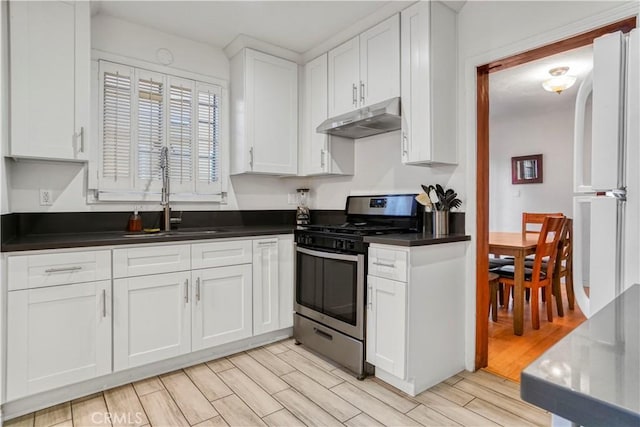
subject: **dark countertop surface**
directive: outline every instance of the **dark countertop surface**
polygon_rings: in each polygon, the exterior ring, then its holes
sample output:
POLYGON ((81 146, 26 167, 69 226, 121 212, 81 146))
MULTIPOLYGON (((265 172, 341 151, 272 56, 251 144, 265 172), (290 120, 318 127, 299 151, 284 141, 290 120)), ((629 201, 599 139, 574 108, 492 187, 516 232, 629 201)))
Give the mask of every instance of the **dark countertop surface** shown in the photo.
POLYGON ((640 285, 635 284, 552 347, 524 370, 521 375, 521 394, 523 399, 563 418, 585 426, 640 426, 640 285))
POLYGON ((431 234, 415 233, 405 233, 403 234, 391 234, 367 236, 364 237, 364 242, 371 243, 410 247, 456 242, 472 240, 469 235, 461 234, 451 234, 444 236, 435 237, 431 234))
POLYGON ((270 225, 268 226, 232 226, 201 228, 185 228, 169 232, 147 233, 132 233, 121 231, 73 233, 62 233, 30 234, 12 239, 2 243, 1 252, 87 247, 151 243, 186 241, 212 239, 287 234, 292 234, 295 226, 289 225, 270 225))

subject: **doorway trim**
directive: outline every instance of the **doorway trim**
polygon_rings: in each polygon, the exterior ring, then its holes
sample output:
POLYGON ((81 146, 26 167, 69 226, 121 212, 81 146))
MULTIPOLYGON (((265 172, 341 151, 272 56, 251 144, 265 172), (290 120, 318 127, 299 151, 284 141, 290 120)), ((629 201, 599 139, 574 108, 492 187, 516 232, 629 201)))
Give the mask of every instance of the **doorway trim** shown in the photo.
POLYGON ((633 16, 628 18, 539 47, 481 65, 476 68, 476 253, 476 317, 475 340, 475 370, 486 367, 488 363, 488 316, 489 294, 488 282, 489 230, 489 74, 573 49, 592 44, 593 39, 612 32, 620 31, 626 33, 637 27, 637 17, 633 16))

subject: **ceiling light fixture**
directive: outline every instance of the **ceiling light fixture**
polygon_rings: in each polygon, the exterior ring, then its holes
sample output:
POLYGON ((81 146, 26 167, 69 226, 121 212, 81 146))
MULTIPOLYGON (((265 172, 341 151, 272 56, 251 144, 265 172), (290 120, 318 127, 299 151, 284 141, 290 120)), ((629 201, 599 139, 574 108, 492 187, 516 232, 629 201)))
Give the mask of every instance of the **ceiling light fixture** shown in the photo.
POLYGON ((545 90, 550 92, 554 92, 559 94, 563 91, 571 87, 576 81, 576 76, 566 74, 570 67, 558 67, 550 69, 549 73, 552 77, 542 82, 542 85, 545 90))

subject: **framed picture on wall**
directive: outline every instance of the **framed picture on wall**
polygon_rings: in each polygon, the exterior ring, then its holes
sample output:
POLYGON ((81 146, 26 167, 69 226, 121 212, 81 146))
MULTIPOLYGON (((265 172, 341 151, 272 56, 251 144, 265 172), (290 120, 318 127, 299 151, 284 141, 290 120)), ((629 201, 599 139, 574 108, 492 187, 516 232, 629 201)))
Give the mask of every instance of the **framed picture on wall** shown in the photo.
POLYGON ((542 154, 537 154, 535 155, 531 155, 515 157, 512 157, 511 161, 512 171, 512 184, 524 184, 543 183, 543 163, 542 154))

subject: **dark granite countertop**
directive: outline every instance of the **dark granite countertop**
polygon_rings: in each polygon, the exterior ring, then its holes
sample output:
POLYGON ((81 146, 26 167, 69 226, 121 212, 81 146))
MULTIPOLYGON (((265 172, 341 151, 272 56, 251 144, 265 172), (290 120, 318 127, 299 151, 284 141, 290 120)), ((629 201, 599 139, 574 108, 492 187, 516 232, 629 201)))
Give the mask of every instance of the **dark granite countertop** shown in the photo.
POLYGON ((370 243, 382 244, 409 247, 431 245, 464 241, 468 241, 472 238, 468 235, 462 234, 451 234, 444 236, 435 237, 431 234, 415 233, 405 233, 403 234, 391 234, 367 236, 364 239, 365 242, 370 243))
POLYGON ((167 233, 131 233, 119 231, 70 233, 29 234, 11 239, 2 243, 1 252, 87 247, 117 245, 185 241, 226 238, 260 236, 293 233, 294 226, 288 225, 268 225, 266 226, 227 226, 221 227, 181 229, 167 233))
POLYGON ((640 285, 635 284, 556 344, 525 369, 521 375, 521 394, 523 399, 565 419, 586 426, 640 426, 640 285))

